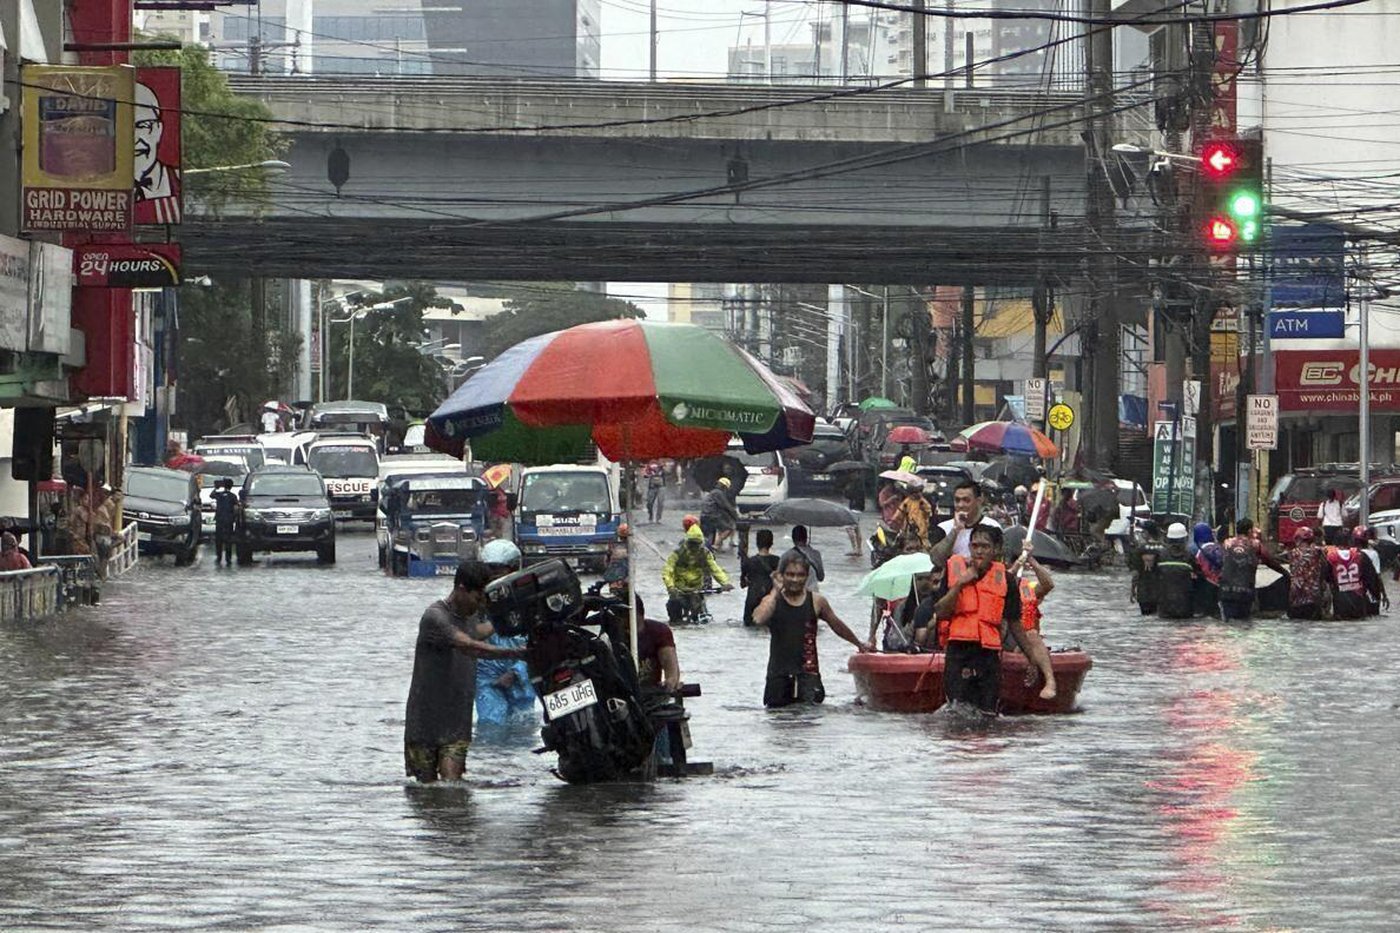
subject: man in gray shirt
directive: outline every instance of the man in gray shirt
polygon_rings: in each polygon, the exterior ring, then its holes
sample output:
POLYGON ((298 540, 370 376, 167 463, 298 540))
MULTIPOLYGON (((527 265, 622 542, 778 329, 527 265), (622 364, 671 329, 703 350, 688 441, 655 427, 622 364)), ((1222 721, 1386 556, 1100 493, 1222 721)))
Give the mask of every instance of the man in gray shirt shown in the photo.
POLYGON ((472 736, 477 658, 522 658, 526 649, 500 647, 486 642, 482 631, 487 625, 483 612, 486 605, 485 590, 492 577, 487 566, 479 561, 463 561, 456 570, 452 593, 430 605, 421 616, 415 649, 413 673, 406 707, 404 741, 406 774, 424 783, 462 778, 472 736))
POLYGON ((788 555, 795 552, 801 554, 806 560, 810 567, 810 571, 807 577, 806 588, 809 592, 817 592, 819 588, 818 583, 824 580, 824 567, 821 552, 809 544, 809 535, 807 527, 802 525, 795 525, 789 535, 793 545, 780 559, 780 566, 785 563, 788 555))

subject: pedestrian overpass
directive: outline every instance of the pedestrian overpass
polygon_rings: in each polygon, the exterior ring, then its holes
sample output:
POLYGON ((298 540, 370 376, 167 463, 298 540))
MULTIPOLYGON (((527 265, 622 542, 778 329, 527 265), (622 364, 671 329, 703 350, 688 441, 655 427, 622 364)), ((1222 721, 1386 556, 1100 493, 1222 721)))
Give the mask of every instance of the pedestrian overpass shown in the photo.
MULTIPOLYGON (((234 91, 267 104, 288 141, 289 172, 269 180, 270 200, 257 215, 230 209, 217 218, 190 213, 181 233, 189 273, 314 277, 792 282, 871 281, 918 284, 1026 284, 1047 269, 1070 275, 1093 244, 1083 226, 1086 179, 1079 94, 1023 90, 785 87, 492 78, 311 77, 233 77, 234 91), (1054 232, 1045 228, 1051 211, 1060 220, 1054 232)), ((1150 106, 1119 110, 1117 139, 1140 141, 1150 126, 1150 106)))

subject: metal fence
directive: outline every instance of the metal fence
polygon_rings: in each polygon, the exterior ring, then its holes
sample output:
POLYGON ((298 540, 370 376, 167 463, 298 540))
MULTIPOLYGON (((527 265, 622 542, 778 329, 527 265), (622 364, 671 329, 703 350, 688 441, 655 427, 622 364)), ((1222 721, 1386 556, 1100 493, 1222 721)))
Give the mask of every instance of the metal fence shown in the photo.
POLYGON ((62 570, 55 566, 40 566, 32 569, 0 572, 0 621, 5 623, 32 620, 52 614, 61 608, 62 570))

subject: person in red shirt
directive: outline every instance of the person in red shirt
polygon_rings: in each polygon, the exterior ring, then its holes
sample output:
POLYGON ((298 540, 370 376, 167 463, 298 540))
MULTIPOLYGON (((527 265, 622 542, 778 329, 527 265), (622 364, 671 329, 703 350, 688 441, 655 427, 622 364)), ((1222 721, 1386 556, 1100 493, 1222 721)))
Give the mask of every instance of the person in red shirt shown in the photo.
POLYGON ((0 535, 0 571, 14 571, 31 569, 31 563, 18 545, 18 540, 14 534, 8 531, 0 535))

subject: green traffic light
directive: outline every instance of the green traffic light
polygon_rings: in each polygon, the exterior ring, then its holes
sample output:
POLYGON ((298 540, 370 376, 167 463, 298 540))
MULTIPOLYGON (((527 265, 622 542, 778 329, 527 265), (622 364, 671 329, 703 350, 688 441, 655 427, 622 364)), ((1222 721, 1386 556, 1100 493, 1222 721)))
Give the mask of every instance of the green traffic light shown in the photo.
POLYGON ((1231 215, 1238 219, 1258 217, 1260 213, 1260 197, 1252 191, 1242 191, 1234 194, 1229 199, 1228 208, 1231 215))

